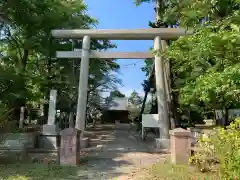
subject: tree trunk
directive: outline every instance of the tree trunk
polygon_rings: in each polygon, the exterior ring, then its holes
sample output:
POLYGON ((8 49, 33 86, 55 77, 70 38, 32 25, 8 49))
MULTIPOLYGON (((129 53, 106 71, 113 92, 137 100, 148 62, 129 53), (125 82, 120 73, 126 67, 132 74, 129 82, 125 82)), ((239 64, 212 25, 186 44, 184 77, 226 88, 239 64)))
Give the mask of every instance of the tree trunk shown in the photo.
POLYGON ((50 89, 54 88, 53 87, 52 80, 53 79, 52 74, 52 47, 53 39, 50 35, 49 40, 49 52, 46 64, 47 68, 47 77, 46 82, 47 80, 47 86, 43 89, 45 89, 45 93, 44 100, 45 98, 44 109, 44 113, 43 117, 46 118, 48 117, 48 111, 45 111, 46 105, 48 108, 49 103, 49 99, 50 89))
MULTIPOLYGON (((17 101, 14 103, 14 107, 13 107, 15 112, 13 114, 13 119, 16 120, 20 120, 21 116, 20 118, 21 111, 21 107, 25 107, 26 101, 26 88, 25 84, 26 86, 25 78, 26 74, 25 74, 27 63, 29 52, 27 49, 24 49, 24 53, 22 58, 21 60, 21 64, 18 65, 21 66, 20 74, 19 74, 22 78, 22 83, 20 85, 19 90, 21 94, 20 98, 15 100, 17 101)), ((19 123, 20 125, 20 122, 19 123)))
POLYGON ((69 116, 69 128, 74 128, 75 125, 74 120, 73 112, 70 111, 69 116))
POLYGON ((172 69, 172 63, 173 62, 169 61, 170 65, 170 75, 171 91, 171 109, 172 115, 175 121, 175 128, 180 127, 181 122, 180 121, 180 116, 177 110, 178 106, 179 108, 178 95, 179 97, 178 93, 173 91, 172 89, 174 89, 174 79, 173 81, 174 77, 174 73, 172 69))
POLYGON ((229 108, 225 107, 224 110, 225 110, 224 117, 224 125, 225 127, 229 125, 230 124, 229 119, 229 113, 228 112, 229 108))
POLYGON ((140 113, 140 117, 142 115, 144 111, 147 98, 148 94, 148 92, 145 92, 145 93, 142 105, 140 113))
POLYGON ((32 116, 32 108, 31 104, 29 104, 26 106, 27 110, 27 116, 28 124, 31 124, 32 116))

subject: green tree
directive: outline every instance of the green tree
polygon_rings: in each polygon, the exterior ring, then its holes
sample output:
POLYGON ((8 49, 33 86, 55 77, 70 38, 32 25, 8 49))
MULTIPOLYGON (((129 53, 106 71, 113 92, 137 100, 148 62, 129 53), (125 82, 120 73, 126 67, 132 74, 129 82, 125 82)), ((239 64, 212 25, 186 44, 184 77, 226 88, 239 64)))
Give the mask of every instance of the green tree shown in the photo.
POLYGON ((139 107, 141 105, 142 105, 143 98, 142 100, 142 98, 139 94, 139 93, 134 90, 129 97, 128 100, 132 105, 139 107))
MULTIPOLYGON (((51 87, 58 90, 58 107, 71 109, 74 104, 76 105, 77 90, 79 79, 79 70, 80 60, 63 59, 61 60, 55 58, 55 50, 71 50, 75 47, 81 48, 81 41, 63 40, 52 39, 49 32, 53 29, 85 28, 91 28, 97 24, 97 21, 86 14, 86 6, 83 1, 75 0, 70 2, 66 0, 60 1, 39 1, 35 0, 31 1, 22 0, 16 1, 6 1, 0 0, 1 7, 0 20, 1 35, 0 40, 0 65, 1 73, 0 86, 4 88, 0 91, 1 103, 8 104, 9 108, 16 108, 22 105, 30 103, 37 106, 47 101, 51 87)), ((102 60, 92 59, 90 62, 89 89, 89 93, 97 91, 102 91, 107 88, 113 88, 121 81, 115 76, 110 72, 119 70, 119 66, 115 61, 109 62, 107 61, 103 63, 102 60)), ((92 40, 91 45, 91 49, 101 49, 113 48, 116 46, 105 40, 101 41, 92 40)))
POLYGON ((108 97, 105 98, 105 103, 107 104, 112 101, 113 98, 116 97, 122 97, 122 98, 126 96, 120 92, 120 91, 116 89, 112 91, 111 91, 108 97))
POLYGON ((173 67, 175 74, 175 90, 179 92, 179 96, 182 106, 190 107, 202 105, 213 112, 216 108, 225 109, 239 105, 239 100, 235 97, 237 92, 236 89, 239 88, 239 84, 232 75, 237 74, 236 67, 238 67, 239 57, 239 40, 240 10, 235 7, 240 3, 236 1, 229 1, 229 6, 225 6, 225 1, 213 1, 215 2, 203 1, 197 3, 193 3, 193 8, 186 8, 190 5, 188 4, 180 10, 187 15, 181 18, 181 24, 185 24, 185 26, 193 26, 196 32, 191 36, 180 38, 172 44, 167 53, 167 57, 175 63, 173 67), (199 20, 204 20, 204 23, 199 24, 199 20), (193 9, 199 13, 192 13, 193 9), (205 17, 207 13, 208 17, 206 19, 205 17))
MULTIPOLYGON (((170 11, 167 10, 174 4, 175 4, 179 3, 173 0, 171 1, 155 0, 135 0, 135 2, 137 6, 143 3, 149 3, 154 2, 155 6, 154 10, 156 14, 156 17, 154 22, 149 21, 149 26, 153 28, 166 28, 176 26, 178 21, 176 16, 174 17, 172 16, 170 11), (170 19, 166 19, 166 15, 171 17, 170 19)), ((167 99, 169 108, 170 118, 169 120, 173 120, 169 123, 171 124, 171 128, 175 128, 179 123, 179 114, 177 111, 178 103, 177 99, 177 95, 175 91, 172 91, 172 79, 173 73, 171 70, 171 61, 166 61, 165 64, 165 76, 167 87, 166 85, 167 99)), ((152 75, 154 74, 152 70, 154 70, 154 66, 153 61, 145 60, 142 69, 146 76, 151 79, 151 88, 155 88, 155 81, 152 75)), ((157 113, 157 102, 153 103, 155 104, 152 108, 152 113, 157 113)), ((171 43, 171 41, 162 41, 164 51, 166 45, 171 43)), ((143 103, 143 106, 142 111, 144 107, 147 95, 146 93, 145 96, 143 103)))
MULTIPOLYGON (((169 25, 177 25, 183 27, 195 29, 194 35, 182 37, 170 45, 166 54, 165 57, 170 60, 172 68, 173 85, 172 83, 173 92, 177 94, 180 104, 178 112, 188 114, 191 122, 191 111, 202 110, 202 115, 206 114, 209 109, 213 112, 214 108, 228 108, 238 106, 239 102, 238 98, 236 98, 237 90, 239 86, 237 81, 235 81, 236 67, 238 67, 239 57, 239 29, 240 21, 239 0, 217 0, 213 1, 209 0, 200 1, 194 0, 185 0, 181 2, 173 0, 165 1, 165 5, 160 15, 163 22, 169 25)), ((150 1, 141 1, 145 3, 150 1)))
POLYGON ((125 97, 124 93, 123 95, 119 90, 115 90, 110 92, 110 97, 125 97))

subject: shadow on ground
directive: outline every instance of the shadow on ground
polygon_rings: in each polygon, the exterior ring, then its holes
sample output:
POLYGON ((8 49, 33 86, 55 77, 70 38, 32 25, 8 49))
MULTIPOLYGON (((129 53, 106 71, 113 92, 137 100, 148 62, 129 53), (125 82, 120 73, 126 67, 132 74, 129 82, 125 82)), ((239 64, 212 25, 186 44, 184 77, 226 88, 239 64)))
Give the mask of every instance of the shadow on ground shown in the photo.
MULTIPOLYGON (((132 165, 128 161, 124 160, 116 160, 109 158, 85 157, 84 161, 78 166, 73 167, 65 166, 61 166, 51 163, 50 159, 55 159, 55 157, 46 153, 44 156, 50 163, 42 162, 44 163, 38 162, 32 162, 32 160, 24 161, 15 160, 15 157, 11 156, 12 157, 0 157, 0 179, 3 180, 49 180, 60 180, 75 180, 102 179, 104 180, 113 177, 117 177, 123 175, 123 172, 117 171, 115 170, 119 167, 132 165)), ((35 157, 32 153, 30 157, 35 157)))
POLYGON ((87 133, 90 140, 91 139, 98 138, 98 143, 103 146, 102 150, 97 152, 93 150, 93 152, 88 152, 89 159, 88 164, 91 168, 90 169, 96 172, 100 172, 99 180, 102 177, 106 177, 101 179, 115 178, 126 175, 131 173, 134 169, 152 165, 161 160, 165 160, 167 156, 166 154, 159 154, 149 153, 151 144, 142 141, 139 135, 133 127, 129 124, 118 124, 116 125, 100 125, 92 129, 88 129, 87 133))
POLYGON ((100 126, 88 130, 88 134, 91 139, 98 138, 100 143, 104 144, 106 146, 100 151, 91 151, 81 156, 83 161, 78 167, 65 167, 50 163, 56 160, 56 154, 29 154, 30 158, 28 161, 17 161, 12 157, 8 157, 8 159, 0 159, 0 179, 7 180, 56 180, 89 180, 87 179, 96 180, 105 180, 115 178, 115 179, 125 175, 129 175, 134 169, 152 165, 160 160, 166 160, 166 155, 148 153, 148 148, 146 144, 140 140, 136 134, 132 134, 130 126, 120 125, 122 126, 108 125, 100 126), (48 159, 47 163, 33 162, 32 159, 48 159))

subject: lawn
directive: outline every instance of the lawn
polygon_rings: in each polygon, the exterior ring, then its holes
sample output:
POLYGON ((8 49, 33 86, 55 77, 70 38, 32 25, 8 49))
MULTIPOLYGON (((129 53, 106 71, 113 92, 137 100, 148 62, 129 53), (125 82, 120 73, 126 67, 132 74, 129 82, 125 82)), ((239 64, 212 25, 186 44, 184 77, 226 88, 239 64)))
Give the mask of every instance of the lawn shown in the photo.
MULTIPOLYGON (((31 163, 27 164, 27 163, 22 164, 10 163, 8 158, 8 165, 0 164, 0 180, 76 180, 83 179, 81 180, 87 179, 90 172, 90 167, 85 166, 84 163, 82 165, 75 167, 67 167, 61 166, 54 164, 47 164, 31 163)), ((207 174, 198 172, 193 167, 179 166, 174 166, 167 162, 162 162, 149 167, 143 168, 131 173, 132 174, 126 174, 129 179, 134 180, 219 180, 217 174, 211 173, 207 174)), ((115 177, 114 180, 122 180, 122 178, 115 177)))
POLYGON ((194 167, 186 166, 177 166, 166 163, 161 162, 161 163, 156 164, 151 167, 142 169, 140 170, 134 174, 132 179, 141 180, 141 179, 144 180, 219 180, 217 173, 202 173, 197 171, 194 167))
POLYGON ((0 180, 67 180, 86 179, 88 176, 88 172, 86 166, 79 166, 73 167, 65 166, 61 166, 53 163, 49 157, 50 161, 42 163, 38 162, 34 162, 30 159, 28 159, 17 161, 15 157, 13 156, 9 156, 11 157, 0 157, 0 180))
POLYGON ((3 180, 64 180, 68 179, 70 180, 83 179, 87 177, 87 170, 85 170, 79 167, 62 167, 57 165, 37 164, 11 164, 7 165, 1 165, 0 168, 0 179, 3 180))

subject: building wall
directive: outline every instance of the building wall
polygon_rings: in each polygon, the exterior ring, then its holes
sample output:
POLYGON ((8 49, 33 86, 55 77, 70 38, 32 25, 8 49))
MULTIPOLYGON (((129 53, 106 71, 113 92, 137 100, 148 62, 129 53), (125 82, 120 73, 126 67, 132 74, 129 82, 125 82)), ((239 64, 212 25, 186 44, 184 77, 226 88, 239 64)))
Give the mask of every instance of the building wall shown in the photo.
POLYGON ((109 111, 105 111, 103 114, 103 122, 108 123, 115 123, 116 120, 120 120, 121 123, 129 123, 129 117, 128 119, 129 112, 127 111, 123 111, 111 110, 107 110, 109 111))

